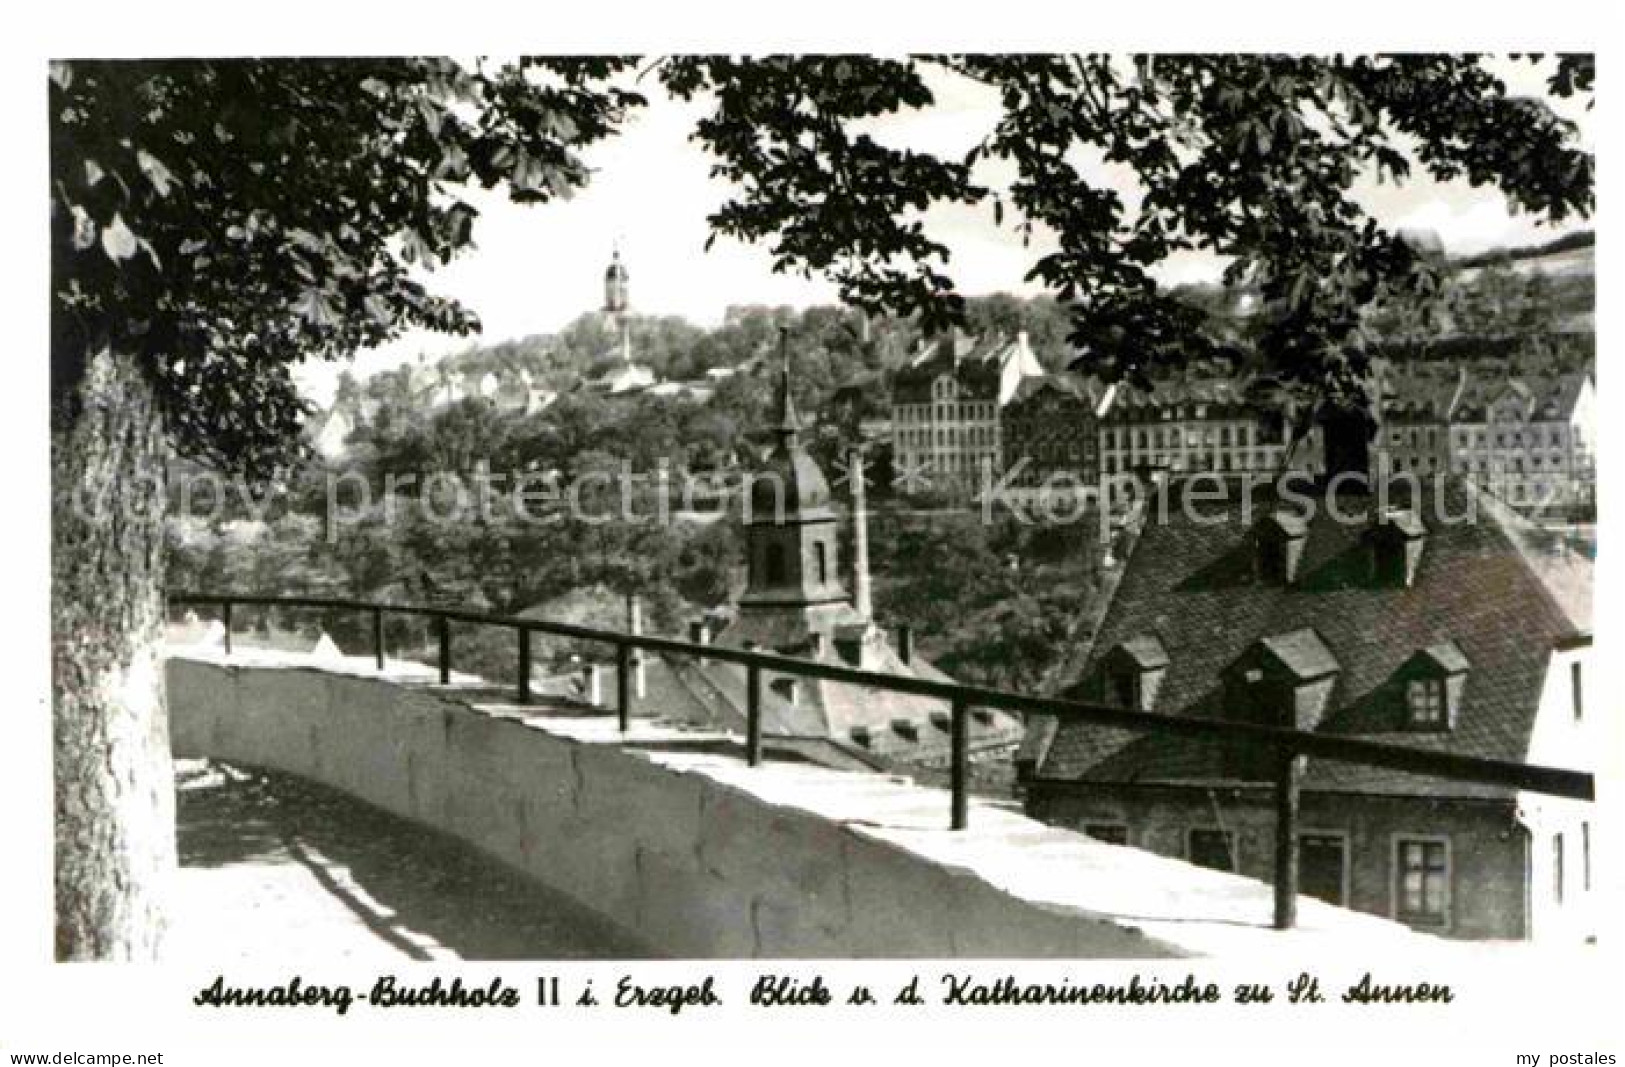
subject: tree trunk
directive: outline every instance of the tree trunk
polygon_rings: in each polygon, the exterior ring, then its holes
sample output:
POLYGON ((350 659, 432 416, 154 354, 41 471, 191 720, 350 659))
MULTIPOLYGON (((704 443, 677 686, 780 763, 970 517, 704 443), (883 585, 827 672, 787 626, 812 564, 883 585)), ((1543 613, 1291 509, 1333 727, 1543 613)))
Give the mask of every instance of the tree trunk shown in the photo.
POLYGON ((53 509, 52 593, 55 805, 56 953, 62 960, 149 960, 156 957, 163 936, 166 898, 175 867, 174 789, 161 658, 165 456, 161 418, 150 386, 134 358, 102 352, 87 359, 67 410, 53 413, 52 446, 53 509))

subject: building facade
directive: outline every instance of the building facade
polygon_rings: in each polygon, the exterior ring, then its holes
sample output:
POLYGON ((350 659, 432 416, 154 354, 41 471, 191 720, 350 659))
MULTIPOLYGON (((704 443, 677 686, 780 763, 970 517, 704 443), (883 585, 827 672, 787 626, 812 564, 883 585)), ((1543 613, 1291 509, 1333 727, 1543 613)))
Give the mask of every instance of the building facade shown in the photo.
POLYGON ((1538 377, 1516 377, 1474 381, 1463 390, 1450 414, 1451 469, 1511 506, 1530 513, 1571 513, 1588 511, 1595 503, 1596 392, 1589 375, 1573 373, 1538 377))
MULTIPOLYGON (((1445 477, 1391 485, 1386 502, 1374 494, 1348 492, 1308 510, 1265 487, 1222 504, 1204 497, 1199 515, 1175 505, 1141 532, 1071 696, 1167 715, 1217 717, 1510 761, 1588 769, 1599 730, 1591 680, 1589 603, 1573 598, 1530 541, 1531 524, 1460 479, 1445 477)), ((1300 838, 1302 891, 1448 937, 1573 940, 1595 933, 1594 868, 1599 819, 1593 805, 1310 758, 1304 771, 1300 838)), ((1272 875, 1271 753, 1090 726, 1033 722, 1018 762, 1029 814, 1109 840, 1268 880, 1272 875)))
POLYGON ((1001 411, 1015 395, 1023 381, 1044 375, 1023 331, 1013 342, 995 338, 980 344, 956 334, 937 339, 897 375, 893 387, 892 438, 894 459, 904 490, 937 492, 964 499, 979 491, 990 474, 996 482, 1002 461, 1001 411))
POLYGON ((1011 498, 1025 502, 1065 502, 1094 500, 1098 484, 1099 415, 1108 392, 1093 381, 1073 374, 1049 374, 1024 379, 1004 409, 1001 431, 1003 492, 1011 498))
POLYGON ((1199 473, 1229 475, 1281 473, 1286 470, 1321 471, 1320 430, 1311 428, 1301 441, 1294 442, 1290 417, 1248 397, 1247 379, 1241 376, 1196 376, 1158 383, 1151 392, 1126 385, 1115 388, 1105 405, 1099 427, 1100 476, 1107 480, 1144 471, 1166 472, 1170 477, 1199 473))

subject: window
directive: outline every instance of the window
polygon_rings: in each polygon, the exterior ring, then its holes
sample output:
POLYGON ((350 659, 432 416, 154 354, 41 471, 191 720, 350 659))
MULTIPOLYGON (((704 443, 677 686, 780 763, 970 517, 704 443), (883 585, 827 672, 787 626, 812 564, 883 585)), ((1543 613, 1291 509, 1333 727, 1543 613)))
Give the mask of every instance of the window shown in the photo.
POLYGON ((766 572, 766 585, 780 585, 785 579, 785 558, 784 549, 781 544, 771 543, 766 548, 765 566, 766 572))
POLYGON ((1299 846, 1300 892, 1339 906, 1345 904, 1345 886, 1347 861, 1347 839, 1343 834, 1333 832, 1309 833, 1299 834, 1299 846))
POLYGON ((1409 679, 1406 689, 1407 705, 1411 725, 1419 727, 1435 727, 1444 725, 1446 708, 1445 680, 1437 678, 1409 679))
POLYGON ((822 542, 816 542, 815 546, 816 556, 817 579, 820 584, 827 583, 827 546, 822 542))
POLYGON ((1086 823, 1083 828, 1084 832, 1087 836, 1096 840, 1115 845, 1128 845, 1128 828, 1125 824, 1105 823, 1086 823))
POLYGON ((1112 698, 1119 707, 1139 710, 1139 672, 1127 668, 1123 668, 1114 672, 1111 677, 1112 691, 1112 698))
POLYGON ((1555 833, 1552 839, 1552 897, 1555 903, 1561 904, 1564 899, 1564 870, 1565 848, 1564 835, 1560 833, 1555 833))
POLYGON ((1440 926, 1446 925, 1449 919, 1450 865, 1448 842, 1441 838, 1396 838, 1396 892, 1395 911, 1397 919, 1411 923, 1440 926))
POLYGON ((1583 717, 1582 672, 1582 663, 1576 662, 1571 665, 1571 684, 1573 717, 1576 722, 1582 721, 1583 717))
POLYGON ((1235 872, 1236 868, 1234 859, 1233 832, 1214 829, 1191 829, 1188 836, 1187 853, 1190 862, 1197 865, 1219 870, 1235 872))

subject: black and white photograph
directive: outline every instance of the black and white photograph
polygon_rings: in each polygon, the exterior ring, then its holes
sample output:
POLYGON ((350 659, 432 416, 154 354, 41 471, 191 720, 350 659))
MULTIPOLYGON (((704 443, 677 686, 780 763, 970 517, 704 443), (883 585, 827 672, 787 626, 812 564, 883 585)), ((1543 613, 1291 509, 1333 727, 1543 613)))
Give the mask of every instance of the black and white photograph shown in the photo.
POLYGON ((39 611, 17 631, 42 687, 4 758, 42 837, 21 842, 0 1049, 14 1063, 279 1062, 399 1049, 414 1063, 478 1045, 502 1063, 580 1047, 652 1052, 671 1042, 839 1040, 877 1054, 1028 1055, 1096 1028, 1102 1057, 1150 1062, 1407 1062, 1617 1064, 1625 1046, 1603 1007, 1620 981, 1617 785, 1622 731, 1596 572, 1607 375, 1597 349, 1600 115, 1596 48, 1530 44, 1483 51, 1463 10, 1455 47, 1357 47, 1365 34, 1284 49, 1238 24, 1205 47, 1115 47, 1080 10, 1010 48, 920 31, 787 48, 689 28, 632 48, 612 12, 551 39, 538 13, 401 50, 355 32, 207 49, 58 32, 7 76, 26 87, 20 240, 40 266, 17 290, 39 324, 16 356, 39 374, 24 396, 44 553, 15 567, 39 611))

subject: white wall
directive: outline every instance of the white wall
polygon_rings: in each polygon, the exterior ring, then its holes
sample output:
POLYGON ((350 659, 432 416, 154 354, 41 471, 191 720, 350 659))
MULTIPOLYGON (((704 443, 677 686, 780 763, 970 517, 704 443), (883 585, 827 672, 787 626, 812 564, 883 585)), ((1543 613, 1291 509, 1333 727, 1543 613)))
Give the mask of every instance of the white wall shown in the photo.
POLYGON ((173 750, 178 757, 207 757, 283 771, 329 785, 409 819, 449 832, 600 913, 656 950, 680 957, 1177 957, 1231 949, 1296 959, 1313 946, 1370 947, 1375 936, 1402 950, 1430 941, 1389 923, 1303 899, 1304 930, 1285 935, 1268 930, 1269 890, 1264 884, 1084 838, 993 807, 973 805, 971 832, 946 831, 946 794, 886 778, 778 762, 749 769, 735 755, 624 749, 613 732, 613 718, 521 720, 507 708, 469 705, 449 691, 309 666, 227 666, 196 653, 167 663, 173 750))

